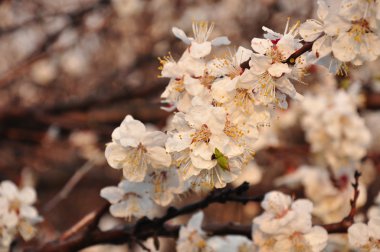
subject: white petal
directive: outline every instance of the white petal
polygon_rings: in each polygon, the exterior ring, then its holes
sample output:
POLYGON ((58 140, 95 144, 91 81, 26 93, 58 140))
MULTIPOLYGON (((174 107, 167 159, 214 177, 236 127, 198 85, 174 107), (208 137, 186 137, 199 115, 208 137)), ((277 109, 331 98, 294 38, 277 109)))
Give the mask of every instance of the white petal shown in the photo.
POLYGON ((123 147, 115 143, 110 143, 106 145, 105 156, 108 163, 111 167, 116 169, 120 169, 122 168, 125 161, 126 155, 126 149, 123 147))
POLYGON ((273 44, 272 43, 270 40, 266 39, 253 38, 251 42, 251 46, 255 52, 259 53, 259 54, 263 55, 269 50, 270 50, 273 44))
POLYGON ((164 133, 160 131, 155 131, 151 132, 147 132, 141 141, 143 146, 147 147, 150 146, 162 146, 164 145, 166 141, 168 136, 164 133))
POLYGON ((356 53, 354 49, 354 45, 355 41, 353 39, 348 33, 345 33, 341 35, 332 43, 332 49, 334 56, 335 57, 339 60, 345 62, 351 61, 352 60, 356 57, 356 53))
POLYGON ((380 240, 380 217, 376 217, 378 218, 371 218, 368 223, 369 233, 371 237, 377 240, 380 240))
POLYGON ((239 64, 248 60, 249 60, 253 52, 252 51, 252 50, 245 48, 241 46, 240 45, 235 55, 235 60, 236 58, 237 63, 240 63, 239 64))
POLYGON ((147 155, 149 159, 149 161, 153 168, 158 168, 169 167, 171 164, 171 158, 170 154, 168 154, 164 148, 160 147, 147 147, 147 155))
POLYGON ((299 27, 299 32, 302 38, 306 41, 313 41, 319 37, 322 33, 323 32, 323 28, 321 24, 318 21, 310 19, 305 22, 306 23, 301 24, 300 29, 299 27))
POLYGON ((365 245, 369 240, 369 231, 368 226, 363 223, 354 223, 348 230, 348 235, 349 243, 355 247, 359 247, 365 245))
POLYGON ((322 58, 326 56, 331 53, 332 49, 332 38, 328 36, 322 36, 322 37, 316 40, 313 45, 312 50, 316 58, 322 58))
POLYGON ((100 196, 103 198, 107 200, 112 204, 114 204, 118 202, 122 199, 124 195, 124 191, 121 188, 113 186, 103 188, 100 192, 100 196))
POLYGON ((195 230, 201 230, 202 223, 203 221, 204 215, 202 211, 200 211, 192 216, 189 221, 187 225, 187 227, 190 227, 194 229, 195 230))
POLYGON ((202 43, 199 43, 195 41, 192 41, 190 48, 190 54, 193 58, 198 59, 206 56, 210 54, 211 50, 211 42, 206 41, 202 43))
POLYGON ((11 181, 6 180, 8 181, 2 181, 0 188, 0 194, 9 200, 15 199, 16 198, 18 193, 18 189, 16 185, 11 181))
POLYGON ((196 143, 192 144, 191 149, 193 151, 192 155, 198 156, 205 160, 211 160, 212 154, 214 153, 214 149, 212 148, 211 144, 203 142, 198 142, 200 143, 196 143))
POLYGON ((222 37, 218 37, 212 40, 211 43, 213 46, 228 45, 231 43, 229 39, 227 38, 229 37, 223 36, 222 37))
POLYGON ((172 31, 175 36, 176 37, 183 41, 185 43, 190 45, 191 43, 191 41, 187 36, 184 31, 176 27, 172 27, 172 31))
POLYGON ((190 77, 191 76, 186 75, 184 78, 184 85, 187 92, 192 95, 195 96, 199 95, 202 91, 203 93, 205 89, 205 87, 201 84, 199 79, 190 77))
POLYGON ((24 205, 20 207, 20 216, 24 217, 24 218, 32 220, 37 218, 38 217, 38 213, 36 209, 33 207, 25 205, 24 205))
POLYGON ((260 75, 267 71, 268 68, 270 67, 271 63, 272 60, 268 57, 264 55, 254 54, 253 53, 251 59, 249 63, 250 67, 250 72, 251 72, 256 75, 260 75))
POLYGON ((167 152, 178 152, 184 150, 190 146, 192 139, 192 138, 190 135, 195 131, 190 131, 188 132, 182 132, 173 134, 173 136, 169 138, 168 139, 165 145, 167 152))
POLYGON ((36 191, 32 188, 28 187, 24 187, 20 192, 19 197, 20 201, 21 201, 26 204, 31 204, 35 203, 35 202, 37 198, 36 191))
POLYGON ((323 250, 327 245, 328 238, 328 234, 326 230, 323 228, 319 226, 316 226, 312 228, 310 232, 304 235, 304 239, 309 243, 312 248, 312 251, 314 252, 318 252, 323 251, 323 250))
POLYGON ((214 167, 217 163, 217 161, 215 160, 206 160, 198 156, 192 155, 190 155, 191 161, 194 166, 195 167, 199 169, 210 169, 214 167))
MULTIPOLYGON (((137 208, 133 209, 136 211, 132 212, 131 213, 131 208, 127 201, 122 201, 122 202, 111 205, 110 210, 111 215, 115 216, 113 217, 123 218, 127 218, 134 215, 139 213, 140 209, 141 208, 137 208)), ((139 207, 138 204, 137 207, 139 207)))
POLYGON ((288 78, 284 77, 283 77, 279 79, 278 79, 276 83, 276 88, 282 92, 283 93, 288 95, 288 96, 292 98, 296 96, 297 93, 296 90, 293 85, 288 78))
POLYGON ((232 80, 228 78, 224 78, 220 80, 215 82, 212 87, 212 95, 215 100, 222 103, 229 101, 232 97, 228 94, 236 88, 236 85, 238 78, 235 78, 232 80))
POLYGON ((274 63, 268 68, 268 72, 273 76, 277 77, 281 77, 284 73, 289 73, 291 72, 291 68, 285 63, 274 63))

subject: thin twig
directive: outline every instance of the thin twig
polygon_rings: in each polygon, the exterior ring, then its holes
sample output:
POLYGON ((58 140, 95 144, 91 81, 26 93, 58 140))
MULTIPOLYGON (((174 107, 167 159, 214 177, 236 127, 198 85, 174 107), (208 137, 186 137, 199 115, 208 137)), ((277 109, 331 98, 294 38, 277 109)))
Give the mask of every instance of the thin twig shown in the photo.
POLYGON ((360 171, 355 171, 354 178, 354 183, 352 183, 352 184, 354 191, 353 199, 350 200, 351 209, 348 215, 341 221, 337 223, 327 224, 322 226, 329 232, 327 233, 343 233, 347 232, 347 230, 354 222, 354 217, 356 213, 357 209, 357 208, 356 204, 359 196, 360 191, 359 190, 359 179, 361 175, 360 171))
MULTIPOLYGON (((150 237, 160 236, 169 237, 177 237, 179 230, 178 226, 173 227, 166 224, 167 221, 179 216, 191 213, 205 208, 214 203, 224 203, 228 201, 237 202, 244 204, 250 201, 254 201, 258 202, 263 199, 263 195, 255 196, 243 196, 242 194, 249 189, 249 183, 244 183, 236 188, 225 188, 211 192, 208 196, 201 200, 178 209, 173 207, 169 208, 166 214, 162 217, 151 220, 147 218, 142 218, 133 225, 128 225, 120 230, 112 230, 104 232, 97 230, 87 230, 86 232, 82 232, 74 236, 70 236, 71 238, 64 240, 56 240, 43 245, 39 249, 31 250, 29 251, 74 251, 93 245, 106 243, 121 244, 134 241, 134 239, 144 240, 150 237)), ((241 233, 242 231, 235 227, 231 232, 236 232, 241 233)), ((223 233, 226 233, 228 229, 224 229, 223 233)), ((80 225, 81 229, 85 228, 81 225, 80 225)))
POLYGON ((75 187, 82 179, 94 166, 93 160, 89 160, 78 169, 59 192, 59 193, 54 196, 45 206, 42 212, 46 212, 50 211, 59 204, 62 200, 66 198, 75 187))

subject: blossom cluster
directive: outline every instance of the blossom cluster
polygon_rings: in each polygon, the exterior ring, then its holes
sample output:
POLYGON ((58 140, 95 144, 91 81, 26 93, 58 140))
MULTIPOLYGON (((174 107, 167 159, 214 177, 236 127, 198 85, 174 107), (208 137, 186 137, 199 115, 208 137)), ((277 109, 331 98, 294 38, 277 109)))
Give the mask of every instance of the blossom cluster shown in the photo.
POLYGON ((230 235, 222 237, 215 236, 215 237, 208 238, 205 231, 202 228, 202 224, 204 216, 203 212, 198 212, 192 216, 186 225, 181 226, 176 246, 176 251, 191 252, 220 252, 243 251, 253 251, 252 241, 245 237, 237 235, 230 235))
POLYGON ((373 0, 318 0, 318 19, 311 19, 302 24, 300 28, 300 34, 305 41, 314 42, 312 50, 315 58, 320 59, 333 57, 335 62, 331 62, 330 66, 349 62, 355 65, 361 65, 365 62, 375 60, 380 54, 380 47, 378 46, 380 42, 380 31, 379 27, 380 21, 380 5, 379 1, 373 0))
MULTIPOLYGON (((224 36, 211 39, 214 25, 203 21, 193 23, 193 36, 189 36, 182 30, 176 27, 172 29, 173 34, 186 44, 186 49, 177 61, 171 54, 160 59, 160 77, 169 79, 169 83, 161 96, 164 110, 175 113, 169 120, 164 132, 150 129, 129 114, 112 134, 112 142, 107 145, 105 155, 110 167, 122 170, 123 178, 119 185, 104 188, 100 195, 111 203, 110 211, 113 216, 130 219, 146 216, 151 219, 160 215, 162 209, 170 205, 177 196, 191 190, 210 190, 214 188, 222 188, 238 179, 254 156, 257 142, 264 127, 270 125, 276 115, 276 109, 287 109, 289 100, 303 101, 301 105, 305 115, 301 121, 312 152, 321 157, 322 165, 334 168, 340 184, 336 185, 327 171, 319 173, 317 169, 301 169, 278 183, 302 183, 305 187, 307 196, 312 200, 297 200, 293 202, 292 198, 276 191, 267 194, 262 204, 265 212, 253 220, 253 247, 260 251, 285 251, 293 247, 307 251, 320 251, 327 245, 327 233, 323 228, 311 225, 312 213, 325 222, 341 220, 347 213, 352 190, 349 183, 352 170, 361 158, 365 156, 370 140, 370 135, 358 113, 354 99, 347 92, 337 91, 335 95, 323 96, 300 95, 294 86, 295 82, 302 82, 312 63, 324 63, 330 57, 338 65, 349 63, 358 64, 375 59, 380 53, 371 45, 378 42, 377 13, 378 2, 355 0, 327 1, 320 0, 318 12, 321 21, 311 20, 291 26, 287 23, 283 35, 263 26, 264 38, 252 38, 250 48, 239 47, 235 50, 229 49, 220 54, 221 48, 231 42, 224 36), (358 5, 367 7, 364 14, 356 11, 358 5), (312 52, 305 50, 307 42, 313 43, 312 52), (327 185, 321 190, 320 184, 327 185)), ((187 227, 181 228, 177 249, 181 251, 214 251, 200 227, 202 217, 196 215, 187 227), (185 250, 193 245, 195 249, 185 250)), ((357 204, 364 204, 366 196, 365 189, 361 189, 361 197, 357 204)))
POLYGON ((371 138, 370 132, 365 125, 363 118, 360 117, 357 111, 357 107, 354 97, 344 90, 336 90, 335 92, 327 94, 315 95, 306 95, 302 103, 302 108, 304 115, 301 120, 302 126, 306 133, 306 137, 311 146, 311 151, 321 158, 324 165, 328 165, 337 170, 343 167, 354 166, 367 154, 367 150, 369 146, 371 138))
POLYGON ((252 234, 252 241, 240 236, 229 236, 208 238, 205 232, 202 228, 203 213, 200 212, 192 216, 187 225, 181 227, 177 244, 177 251, 186 251, 190 252, 199 251, 205 252, 210 251, 216 252, 231 251, 258 251, 262 252, 269 251, 310 251, 317 252, 322 251, 327 245, 328 235, 326 230, 320 226, 312 226, 312 215, 313 205, 311 201, 305 199, 301 199, 293 201, 291 197, 275 190, 267 193, 261 205, 265 209, 263 213, 253 219, 252 234))
POLYGON ((313 205, 311 201, 306 199, 300 199, 295 201, 289 196, 277 191, 273 191, 266 194, 264 199, 261 205, 265 211, 259 216, 253 219, 252 235, 254 244, 258 251, 321 251, 326 247, 327 243, 328 235, 326 230, 319 226, 312 226, 312 218, 311 213, 313 209, 313 205))
POLYGON ((27 241, 33 238, 36 234, 36 229, 34 225, 42 221, 42 217, 39 216, 37 210, 32 205, 36 200, 36 193, 34 189, 30 187, 25 187, 19 190, 13 182, 9 181, 2 181, 0 185, 0 251, 7 251, 13 240, 17 235, 21 235, 22 238, 27 241))
MULTIPOLYGON (((275 184, 280 185, 287 185, 292 187, 301 185, 304 187, 305 195, 314 203, 313 214, 325 223, 329 223, 338 222, 348 215, 351 209, 350 202, 354 193, 354 190, 350 183, 353 179, 354 170, 350 167, 342 168, 337 172, 335 174, 336 180, 334 184, 329 173, 325 167, 303 165, 294 172, 276 179, 275 184)), ((366 187, 363 183, 359 183, 359 188, 360 194, 355 206, 360 207, 365 204, 367 197, 367 191, 366 187)))

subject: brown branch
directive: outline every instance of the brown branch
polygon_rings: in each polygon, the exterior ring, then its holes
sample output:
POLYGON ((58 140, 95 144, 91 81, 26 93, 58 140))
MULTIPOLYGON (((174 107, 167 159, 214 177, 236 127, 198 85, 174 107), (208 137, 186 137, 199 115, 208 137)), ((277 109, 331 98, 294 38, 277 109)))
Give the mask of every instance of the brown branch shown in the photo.
POLYGON ((327 224, 322 226, 329 232, 327 233, 343 233, 347 232, 347 230, 354 222, 354 217, 356 213, 357 210, 356 203, 359 196, 359 179, 361 175, 360 171, 355 171, 354 177, 355 181, 352 184, 354 191, 353 199, 351 200, 350 201, 351 209, 348 215, 341 221, 337 223, 327 224))
MULTIPOLYGON (((108 243, 117 244, 132 242, 136 239, 144 240, 150 237, 160 236, 169 237, 174 237, 178 236, 179 227, 166 225, 167 221, 179 216, 192 213, 198 210, 206 208, 213 203, 238 202, 244 204, 250 201, 254 201, 258 202, 263 199, 263 195, 255 196, 249 196, 241 195, 249 189, 249 183, 243 183, 242 185, 236 188, 227 188, 216 190, 212 192, 202 200, 196 202, 178 209, 172 207, 168 209, 166 214, 162 217, 151 220, 147 218, 143 218, 139 220, 133 225, 127 225, 122 229, 103 232, 98 230, 94 230, 77 234, 78 228, 74 228, 74 232, 71 231, 69 236, 65 234, 65 239, 59 239, 48 243, 37 249, 31 249, 27 251, 38 251, 42 252, 53 251, 75 251, 92 245, 108 243)), ((220 234, 229 232, 242 234, 244 233, 242 229, 230 224, 229 227, 225 227, 219 231, 214 230, 220 234)), ((83 225, 79 225, 81 229, 85 227, 83 225)), ((83 222, 88 223, 82 220, 79 223, 83 222)))
MULTIPOLYGON (((151 237, 178 237, 180 226, 173 226, 166 223, 167 221, 184 214, 188 214, 207 207, 213 203, 224 203, 228 201, 239 202, 244 204, 250 201, 261 201, 264 195, 256 196, 242 196, 241 194, 249 189, 248 183, 244 183, 235 189, 227 188, 213 191, 205 198, 199 201, 178 209, 174 208, 169 208, 165 216, 151 220, 146 218, 142 218, 133 225, 127 225, 121 229, 116 229, 108 231, 100 231, 93 226, 87 227, 85 232, 78 233, 78 230, 86 228, 83 225, 75 224, 81 228, 70 228, 71 232, 67 232, 59 239, 48 243, 37 249, 32 249, 27 251, 37 251, 41 252, 58 251, 74 251, 98 244, 122 244, 134 242, 137 240, 141 241, 151 237)), ((351 207, 350 213, 341 222, 323 225, 328 233, 345 233, 352 224, 356 211, 356 203, 359 195, 358 182, 361 172, 355 171, 355 181, 352 185, 354 189, 354 195, 352 200, 350 201, 351 207)), ((222 225, 216 224, 202 226, 209 235, 225 235, 230 234, 241 235, 251 238, 251 225, 238 225, 230 223, 222 225)), ((79 223, 87 222, 82 219, 79 223)))
POLYGON ((74 188, 90 170, 94 167, 94 163, 93 160, 89 160, 78 169, 74 174, 67 182, 64 186, 59 192, 59 193, 54 196, 50 201, 48 201, 43 210, 46 212, 50 211, 58 205, 61 201, 67 197, 74 188))
MULTIPOLYGON (((305 53, 311 50, 313 45, 314 41, 312 42, 305 42, 302 47, 297 50, 292 54, 285 60, 282 62, 288 64, 293 65, 296 63, 296 59, 305 53)), ((241 63, 240 66, 243 70, 248 69, 250 69, 249 61, 252 59, 248 59, 248 60, 241 63)))

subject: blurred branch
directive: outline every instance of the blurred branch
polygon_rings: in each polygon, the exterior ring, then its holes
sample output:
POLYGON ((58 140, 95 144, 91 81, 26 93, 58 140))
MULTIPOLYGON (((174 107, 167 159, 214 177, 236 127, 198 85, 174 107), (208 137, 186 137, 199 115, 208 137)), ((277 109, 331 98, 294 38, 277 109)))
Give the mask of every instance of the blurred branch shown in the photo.
POLYGON ((27 56, 19 63, 4 74, 0 79, 0 86, 4 86, 29 69, 32 64, 37 61, 48 56, 48 52, 52 45, 58 40, 60 36, 67 28, 76 27, 81 25, 83 21, 85 16, 89 13, 101 7, 108 6, 111 2, 110 0, 99 0, 97 4, 66 14, 69 18, 69 23, 57 31, 53 33, 48 35, 42 43, 31 53, 27 56))
POLYGON ((52 198, 45 206, 43 210, 43 212, 51 211, 52 209, 58 205, 61 201, 67 197, 74 188, 80 181, 94 166, 93 160, 89 160, 78 169, 59 192, 59 193, 52 198))
POLYGON ((351 200, 350 201, 351 209, 348 215, 341 221, 337 223, 327 224, 322 226, 329 232, 327 233, 343 233, 347 232, 347 230, 354 222, 354 217, 356 213, 357 209, 356 206, 357 200, 359 196, 359 179, 361 175, 360 171, 355 171, 354 178, 354 183, 352 183, 352 184, 354 191, 353 199, 351 200))

